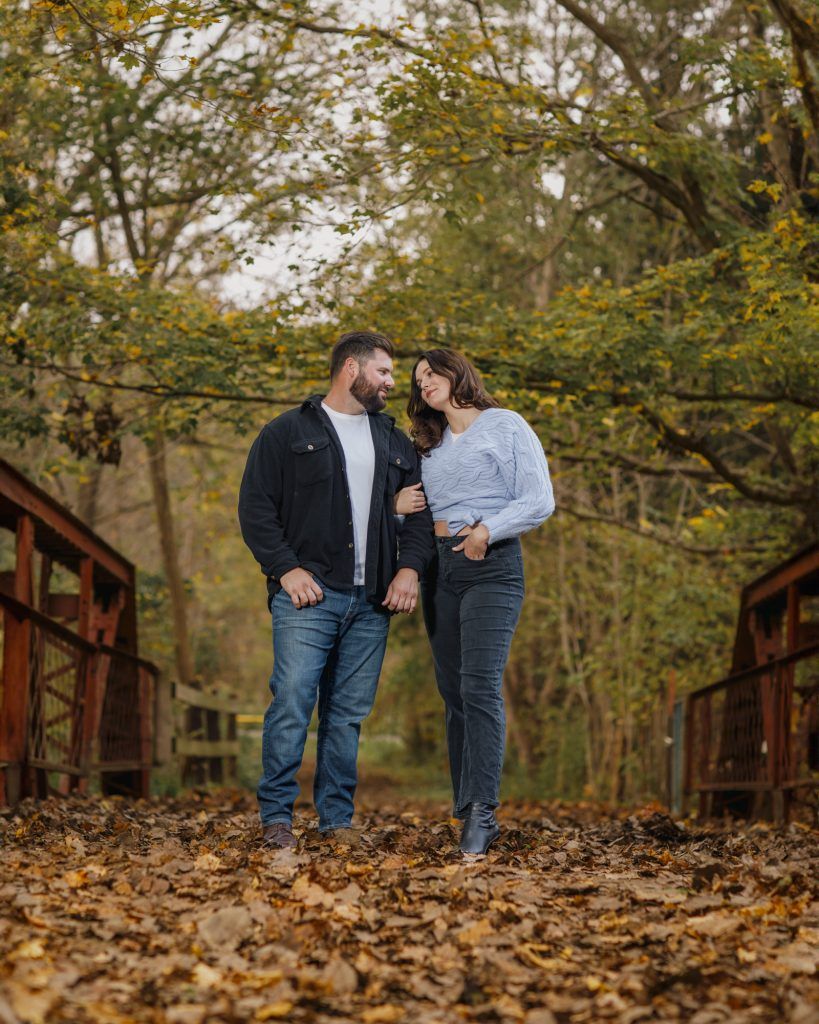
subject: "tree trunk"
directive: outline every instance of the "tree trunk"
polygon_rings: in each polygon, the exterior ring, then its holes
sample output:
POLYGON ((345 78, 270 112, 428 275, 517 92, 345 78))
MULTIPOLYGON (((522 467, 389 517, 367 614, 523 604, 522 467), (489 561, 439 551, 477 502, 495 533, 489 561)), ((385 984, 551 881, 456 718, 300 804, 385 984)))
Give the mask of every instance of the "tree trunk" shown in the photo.
POLYGON ((90 463, 87 467, 87 479, 80 484, 77 501, 77 510, 79 517, 91 530, 95 529, 98 511, 98 503, 103 466, 98 463, 90 463))
POLYGON ((169 589, 173 619, 176 668, 181 683, 190 684, 194 677, 194 666, 188 631, 187 614, 187 601, 179 561, 167 476, 164 436, 160 433, 148 444, 150 476, 162 552, 163 565, 169 589))

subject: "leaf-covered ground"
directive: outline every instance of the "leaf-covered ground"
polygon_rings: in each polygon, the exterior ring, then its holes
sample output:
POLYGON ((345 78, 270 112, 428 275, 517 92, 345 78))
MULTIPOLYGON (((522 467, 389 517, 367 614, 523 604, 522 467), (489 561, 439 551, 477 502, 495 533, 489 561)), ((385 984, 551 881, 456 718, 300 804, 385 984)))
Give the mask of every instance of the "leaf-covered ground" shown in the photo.
POLYGON ((502 838, 486 860, 466 865, 454 849, 458 834, 441 806, 397 805, 363 808, 364 835, 357 844, 329 842, 311 829, 315 819, 300 817, 301 841, 297 851, 261 850, 252 797, 228 792, 145 803, 75 798, 22 807, 0 819, 0 1022, 82 1022, 197 1024, 240 1021, 393 1022, 524 1021, 530 1024, 595 1021, 787 1022, 811 1024, 819 1019, 819 834, 804 827, 681 828, 654 810, 615 818, 589 806, 523 805, 504 808, 502 838))

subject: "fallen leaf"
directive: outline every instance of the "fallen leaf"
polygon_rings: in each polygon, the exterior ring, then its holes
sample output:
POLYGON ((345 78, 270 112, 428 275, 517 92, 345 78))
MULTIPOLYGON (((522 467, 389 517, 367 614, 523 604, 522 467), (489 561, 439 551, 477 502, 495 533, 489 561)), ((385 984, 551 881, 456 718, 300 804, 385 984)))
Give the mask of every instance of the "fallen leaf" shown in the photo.
POLYGON ((488 919, 484 918, 478 921, 470 923, 458 930, 454 935, 460 943, 467 945, 474 945, 478 943, 493 932, 492 926, 488 919))
POLYGON ((193 968, 192 977, 194 983, 200 987, 207 988, 214 988, 220 986, 223 980, 223 976, 220 971, 204 963, 199 963, 193 968))
POLYGON ((22 960, 34 960, 43 958, 45 955, 45 942, 41 939, 32 939, 22 943, 8 955, 9 961, 22 960))
POLYGON ((697 935, 715 938, 724 936, 732 933, 743 927, 743 923, 741 919, 722 912, 717 911, 698 917, 688 918, 687 929, 697 935))
POLYGON ((210 852, 206 852, 197 857, 194 862, 194 866, 197 870, 210 872, 215 871, 220 868, 222 864, 219 858, 210 852))
POLYGON ((339 957, 334 957, 328 964, 323 973, 322 979, 330 993, 337 995, 350 995, 358 989, 358 975, 355 969, 345 960, 339 957))
POLYGON ((281 1019, 287 1017, 295 1005, 291 1001, 283 1000, 264 1006, 255 1012, 254 1019, 262 1022, 275 1019, 281 1019))
POLYGON ((381 1006, 373 1007, 362 1011, 361 1018, 363 1024, 393 1024, 403 1019, 406 1015, 406 1011, 402 1007, 395 1005, 387 1004, 381 1006))
POLYGON ((373 865, 369 864, 360 864, 349 862, 345 866, 346 873, 352 877, 362 877, 372 873, 375 869, 373 865))

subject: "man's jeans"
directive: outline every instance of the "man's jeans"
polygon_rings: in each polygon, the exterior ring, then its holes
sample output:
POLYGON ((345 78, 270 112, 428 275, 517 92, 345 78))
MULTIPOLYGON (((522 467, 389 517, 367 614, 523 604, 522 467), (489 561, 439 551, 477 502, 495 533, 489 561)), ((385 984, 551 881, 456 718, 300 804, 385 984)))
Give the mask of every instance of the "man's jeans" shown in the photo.
POLYGON ((464 538, 436 538, 437 557, 422 584, 424 618, 432 649, 438 688, 446 704, 446 732, 454 800, 454 815, 463 818, 470 803, 479 802, 497 807, 505 744, 505 713, 501 682, 524 595, 523 566, 520 543, 517 538, 490 545, 484 560, 469 560, 463 552, 452 551, 464 538))
POLYGON ((334 591, 321 584, 325 598, 316 605, 297 609, 283 590, 275 595, 272 603, 274 666, 269 684, 274 698, 266 711, 263 731, 262 776, 257 792, 262 825, 291 821, 299 787, 295 777, 301 765, 308 727, 317 701, 319 715, 317 755, 314 783, 314 798, 321 830, 349 827, 354 809, 353 800, 357 782, 357 755, 361 722, 372 709, 385 650, 390 615, 366 602, 364 586, 334 591))

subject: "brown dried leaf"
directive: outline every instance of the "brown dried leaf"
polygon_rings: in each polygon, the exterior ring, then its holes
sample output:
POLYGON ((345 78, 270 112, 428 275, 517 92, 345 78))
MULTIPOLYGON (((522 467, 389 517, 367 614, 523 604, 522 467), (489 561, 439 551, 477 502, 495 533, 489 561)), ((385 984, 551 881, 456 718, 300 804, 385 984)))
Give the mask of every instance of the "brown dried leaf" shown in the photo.
POLYGON ((723 937, 736 931, 743 927, 743 919, 718 911, 698 917, 689 918, 686 929, 696 935, 714 938, 723 937))
POLYGON ((234 950, 251 934, 253 926, 253 921, 250 913, 246 907, 241 905, 236 905, 223 908, 199 921, 197 928, 200 939, 209 947, 216 950, 234 950))

